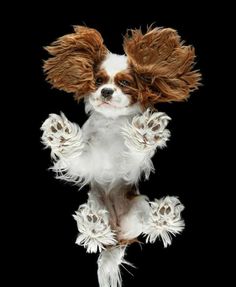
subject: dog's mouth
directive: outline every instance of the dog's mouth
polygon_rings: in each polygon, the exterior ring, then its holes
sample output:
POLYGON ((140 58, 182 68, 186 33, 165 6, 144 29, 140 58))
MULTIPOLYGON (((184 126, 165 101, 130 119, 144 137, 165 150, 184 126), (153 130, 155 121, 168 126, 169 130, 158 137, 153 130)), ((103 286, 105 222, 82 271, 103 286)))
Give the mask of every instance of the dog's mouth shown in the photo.
POLYGON ((97 106, 100 107, 109 107, 120 108, 122 108, 118 106, 113 103, 112 103, 109 101, 103 101, 97 106))
POLYGON ((111 103, 106 101, 102 101, 99 105, 100 106, 107 106, 105 105, 111 106, 111 103))

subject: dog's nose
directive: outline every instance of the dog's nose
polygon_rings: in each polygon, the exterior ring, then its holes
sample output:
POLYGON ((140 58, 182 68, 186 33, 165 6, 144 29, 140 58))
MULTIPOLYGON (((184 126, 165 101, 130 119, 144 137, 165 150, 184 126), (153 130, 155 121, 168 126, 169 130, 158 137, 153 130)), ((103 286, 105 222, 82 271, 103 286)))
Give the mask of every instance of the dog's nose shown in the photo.
POLYGON ((109 88, 104 88, 101 90, 101 94, 104 99, 110 100, 114 91, 113 89, 109 88))

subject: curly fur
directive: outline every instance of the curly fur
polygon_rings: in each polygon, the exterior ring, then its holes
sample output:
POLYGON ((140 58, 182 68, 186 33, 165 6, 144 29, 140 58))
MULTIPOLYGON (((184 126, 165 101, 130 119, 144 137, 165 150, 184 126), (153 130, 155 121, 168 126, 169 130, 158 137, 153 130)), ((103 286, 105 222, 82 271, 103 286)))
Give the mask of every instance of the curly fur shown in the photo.
POLYGON ((190 92, 198 88, 201 76, 198 70, 193 70, 194 65, 195 53, 193 46, 184 46, 178 34, 175 30, 168 28, 164 29, 160 28, 149 28, 146 34, 143 34, 141 30, 131 30, 126 35, 124 39, 124 50, 128 58, 129 63, 138 83, 138 87, 139 91, 138 96, 138 100, 144 104, 162 102, 181 101, 185 99, 189 96, 190 92))
POLYGON ((49 46, 45 48, 53 57, 44 62, 44 70, 47 75, 47 80, 56 88, 69 92, 75 93, 75 98, 79 99, 90 92, 95 90, 94 77, 94 68, 100 64, 105 57, 108 51, 104 45, 103 40, 99 32, 94 29, 80 26, 74 26, 74 33, 61 37, 49 46))

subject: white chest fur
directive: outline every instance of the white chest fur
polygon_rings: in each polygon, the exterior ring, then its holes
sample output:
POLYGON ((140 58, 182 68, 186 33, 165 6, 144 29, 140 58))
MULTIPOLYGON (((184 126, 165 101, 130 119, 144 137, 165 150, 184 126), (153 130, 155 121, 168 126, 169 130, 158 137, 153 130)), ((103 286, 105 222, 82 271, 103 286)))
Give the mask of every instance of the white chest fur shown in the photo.
POLYGON ((102 180, 111 181, 119 177, 123 177, 127 164, 126 154, 128 150, 124 142, 124 138, 122 134, 122 128, 130 119, 126 117, 121 117, 114 119, 106 118, 96 113, 92 115, 84 125, 82 129, 83 133, 83 137, 84 141, 88 143, 85 155, 92 163, 90 171, 97 180, 102 180))

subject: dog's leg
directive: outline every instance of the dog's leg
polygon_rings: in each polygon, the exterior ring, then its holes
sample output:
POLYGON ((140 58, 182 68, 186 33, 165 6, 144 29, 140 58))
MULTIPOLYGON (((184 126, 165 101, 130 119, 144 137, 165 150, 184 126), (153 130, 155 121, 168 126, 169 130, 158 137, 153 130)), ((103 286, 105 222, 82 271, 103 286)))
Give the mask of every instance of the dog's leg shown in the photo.
POLYGON ((141 115, 135 116, 132 120, 130 124, 129 124, 123 128, 123 133, 125 137, 125 142, 127 147, 132 151, 140 152, 144 153, 153 152, 157 147, 161 148, 165 147, 168 140, 170 136, 170 132, 166 127, 170 118, 165 113, 159 112, 152 112, 149 108, 141 115))
POLYGON ((56 157, 64 157, 64 158, 68 157, 73 156, 74 153, 79 154, 83 150, 84 144, 82 138, 82 133, 80 127, 76 124, 71 122, 67 119, 63 113, 60 115, 54 114, 50 114, 47 120, 43 124, 41 128, 43 132, 42 139, 43 144, 47 147, 51 147, 51 154, 52 158, 56 159, 56 157))
POLYGON ((134 240, 134 243, 136 239, 143 231, 143 227, 146 221, 148 220, 149 216, 149 211, 150 209, 147 197, 139 194, 140 195, 137 195, 133 198, 126 199, 127 202, 128 200, 128 206, 125 210, 124 208, 124 213, 120 215, 119 220, 119 231, 118 238, 120 242, 130 241, 134 240))
POLYGON ((155 201, 149 202, 150 206, 150 210, 148 219, 145 223, 143 233, 146 237, 146 242, 154 243, 158 237, 160 239, 163 241, 164 247, 166 247, 171 244, 171 239, 172 241, 171 235, 174 236, 179 233, 183 230, 185 225, 183 220, 181 218, 181 213, 184 207, 178 199, 179 198, 173 197, 168 196, 159 200, 155 199, 155 201))
POLYGON ((130 242, 134 240, 135 241, 137 237, 141 234, 143 230, 142 228, 143 222, 147 220, 149 215, 149 205, 147 196, 140 195, 139 191, 136 186, 132 185, 127 185, 125 183, 115 187, 114 189, 110 191, 109 196, 114 209, 117 221, 116 227, 117 231, 117 237, 120 244, 126 242, 126 243, 130 242))

